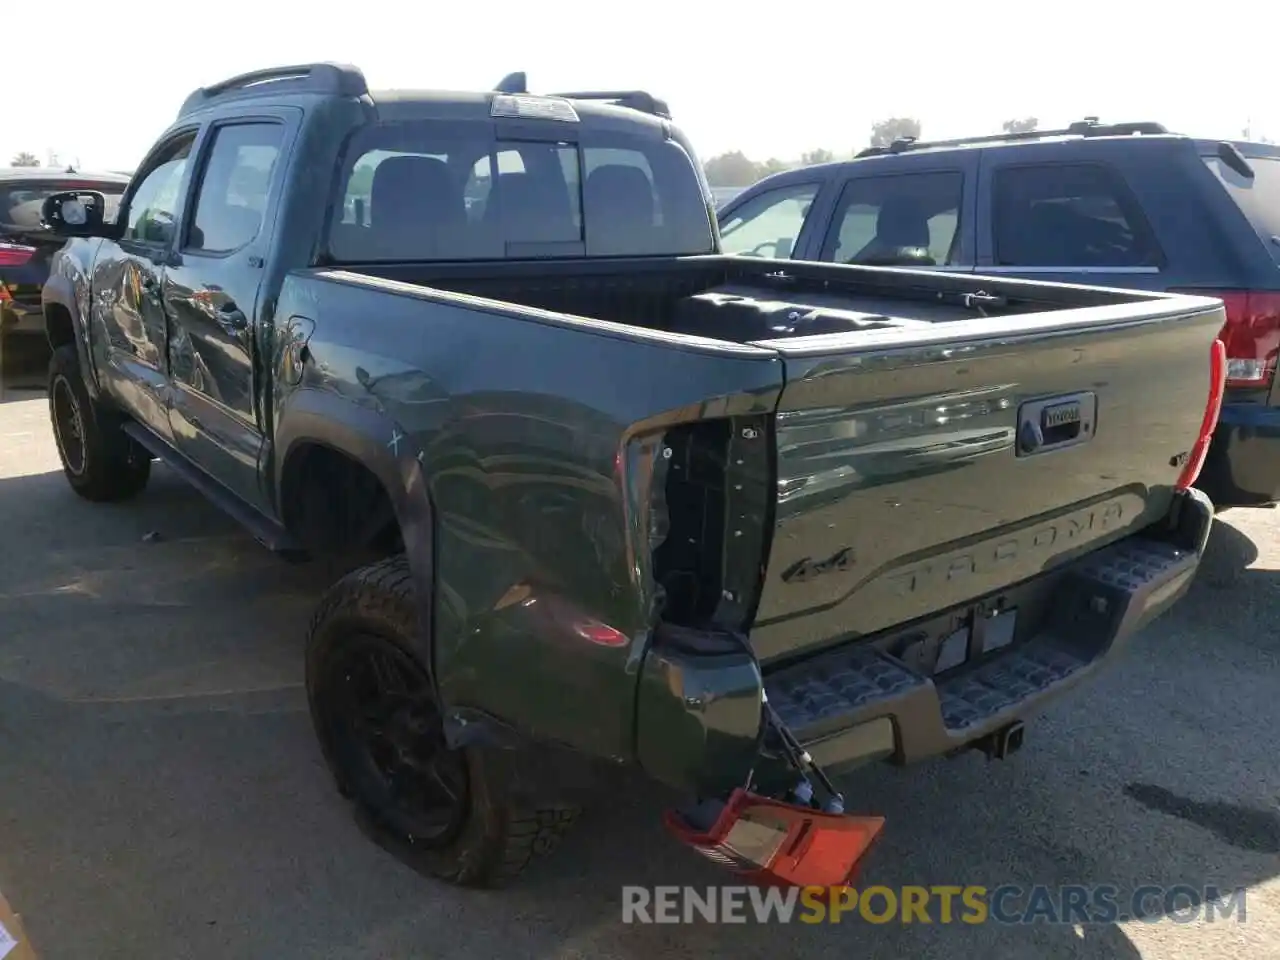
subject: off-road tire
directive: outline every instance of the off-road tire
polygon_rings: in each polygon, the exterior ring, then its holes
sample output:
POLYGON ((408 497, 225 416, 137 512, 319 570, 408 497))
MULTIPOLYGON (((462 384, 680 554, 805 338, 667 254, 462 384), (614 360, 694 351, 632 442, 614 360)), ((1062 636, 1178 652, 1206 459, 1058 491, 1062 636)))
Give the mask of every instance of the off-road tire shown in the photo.
POLYGON ((149 454, 121 430, 121 420, 117 415, 91 398, 85 386, 74 346, 63 346, 54 350, 50 363, 48 391, 51 423, 64 473, 73 490, 87 500, 95 502, 115 502, 129 499, 139 494, 146 486, 150 475, 151 459, 149 454), (73 435, 78 428, 79 438, 73 435))
POLYGON ((571 804, 534 806, 514 800, 508 793, 501 752, 481 747, 463 747, 461 751, 468 787, 464 818, 458 832, 436 844, 424 843, 396 828, 386 810, 361 787, 361 776, 345 764, 332 732, 332 710, 339 709, 332 675, 344 645, 354 636, 373 637, 416 659, 413 641, 419 630, 419 619, 407 559, 401 554, 356 570, 334 585, 323 598, 311 623, 306 648, 307 693, 313 724, 327 763, 341 793, 351 801, 360 825, 371 838, 420 872, 462 887, 498 887, 514 879, 535 857, 550 852, 577 817, 580 808, 571 804))

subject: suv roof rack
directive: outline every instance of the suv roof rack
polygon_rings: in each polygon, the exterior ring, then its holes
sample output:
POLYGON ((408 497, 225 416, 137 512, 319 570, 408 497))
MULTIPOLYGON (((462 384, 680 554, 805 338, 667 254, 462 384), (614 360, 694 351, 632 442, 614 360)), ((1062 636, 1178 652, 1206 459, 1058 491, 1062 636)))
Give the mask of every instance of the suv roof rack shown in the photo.
MULTIPOLYGON (((569 99, 606 101, 666 119, 671 119, 670 111, 666 102, 644 91, 633 90, 631 91, 585 91, 553 93, 546 96, 569 99)), ((526 72, 513 72, 504 77, 494 89, 496 92, 508 94, 529 94, 526 72)))
POLYGON ((179 111, 181 117, 207 104, 213 99, 227 95, 230 100, 236 96, 257 94, 257 85, 271 83, 270 92, 331 94, 336 96, 359 97, 369 93, 364 74, 354 66, 326 62, 269 68, 238 75, 215 84, 197 89, 187 97, 179 111))
POLYGON ((1062 129, 1040 130, 1018 133, 1008 133, 932 141, 920 141, 910 137, 897 138, 887 146, 875 146, 866 148, 856 154, 854 159, 866 157, 902 153, 913 149, 960 146, 989 143, 1017 142, 1064 136, 1094 137, 1169 134, 1169 130, 1160 123, 1145 121, 1102 124, 1097 117, 1087 117, 1062 129))

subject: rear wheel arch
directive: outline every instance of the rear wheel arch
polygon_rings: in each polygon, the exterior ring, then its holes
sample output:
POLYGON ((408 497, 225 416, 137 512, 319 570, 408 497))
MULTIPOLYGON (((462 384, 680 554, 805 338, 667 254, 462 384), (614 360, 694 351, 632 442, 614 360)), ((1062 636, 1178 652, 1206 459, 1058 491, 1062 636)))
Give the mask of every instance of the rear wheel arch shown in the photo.
POLYGON ((62 347, 74 345, 76 341, 74 321, 70 309, 63 304, 57 301, 44 303, 45 330, 51 349, 56 350, 62 347))
POLYGON ((303 389, 290 394, 280 406, 275 433, 276 464, 274 488, 277 517, 304 545, 326 551, 350 550, 374 557, 404 552, 413 579, 423 631, 421 648, 417 651, 429 669, 434 581, 434 519, 421 467, 407 443, 389 444, 390 439, 405 436, 385 414, 323 391, 303 389), (325 505, 339 502, 332 512, 325 505), (351 494, 344 504, 341 494, 351 494))

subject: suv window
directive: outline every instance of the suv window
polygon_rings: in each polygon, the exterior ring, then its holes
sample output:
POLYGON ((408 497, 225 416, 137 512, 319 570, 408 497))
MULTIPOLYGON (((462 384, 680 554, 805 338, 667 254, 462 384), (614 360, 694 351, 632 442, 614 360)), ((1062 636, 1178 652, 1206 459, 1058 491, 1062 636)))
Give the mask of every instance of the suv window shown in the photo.
POLYGON ((187 240, 187 249, 215 253, 227 253, 241 248, 258 236, 265 213, 275 164, 281 149, 284 127, 274 123, 247 123, 222 126, 217 129, 203 169, 193 217, 187 240))
POLYGON ((167 244, 171 239, 180 198, 179 192, 194 139, 194 132, 171 143, 153 162, 153 166, 145 174, 130 198, 122 239, 146 243, 167 244))
POLYGON ((1254 178, 1244 178, 1216 156, 1205 156, 1203 161, 1218 178, 1265 243, 1273 258, 1280 262, 1280 157, 1249 157, 1248 161, 1254 172, 1254 178))
POLYGON ((1116 172, 1099 164, 1045 164, 1002 168, 995 174, 992 212, 996 264, 1001 266, 1084 267, 1130 267, 1159 265, 1159 254, 1150 229, 1136 201, 1116 172))
POLYGON ((850 180, 842 194, 835 213, 832 230, 825 244, 822 259, 845 263, 889 265, 895 264, 929 266, 953 263, 958 251, 958 232, 964 180, 961 171, 936 172, 860 177, 850 180))
POLYGON ((354 133, 338 182, 327 252, 333 262, 500 259, 536 255, 529 244, 554 244, 558 255, 625 256, 709 254, 714 248, 709 210, 695 162, 678 142, 612 131, 581 130, 581 143, 496 140, 492 123, 421 121, 375 123, 354 133))
POLYGON ((723 253, 778 259, 790 259, 810 207, 819 189, 819 183, 797 183, 766 191, 746 201, 720 223, 723 253))

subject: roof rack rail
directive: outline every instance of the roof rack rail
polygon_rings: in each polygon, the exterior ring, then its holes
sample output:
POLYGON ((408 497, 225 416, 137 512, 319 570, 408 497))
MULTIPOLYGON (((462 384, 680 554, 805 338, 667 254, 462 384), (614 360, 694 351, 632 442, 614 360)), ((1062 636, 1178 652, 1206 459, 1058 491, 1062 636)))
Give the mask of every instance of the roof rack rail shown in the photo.
POLYGON ((551 95, 568 99, 608 101, 626 107, 666 119, 671 119, 671 115, 667 102, 646 92, 637 91, 586 91, 559 93, 551 95))
POLYGON ((227 94, 246 95, 258 92, 252 88, 272 81, 272 92, 296 92, 329 94, 339 96, 360 97, 369 93, 364 74, 354 66, 325 62, 268 68, 241 74, 215 84, 195 90, 187 97, 179 111, 181 117, 205 105, 211 100, 227 94))
POLYGON ((996 134, 934 141, 920 141, 910 137, 897 138, 887 146, 877 146, 867 147, 855 155, 855 159, 874 156, 898 154, 916 149, 1024 141, 1063 136, 1099 137, 1106 136, 1155 135, 1166 134, 1170 132, 1163 124, 1145 121, 1103 124, 1095 117, 1087 117, 1061 129, 996 134))
MULTIPOLYGON (((580 91, 546 94, 546 96, 568 99, 610 101, 626 107, 667 119, 671 119, 669 108, 666 102, 644 91, 580 91)), ((507 94, 528 94, 527 74, 522 71, 507 74, 494 88, 495 92, 507 94)))

